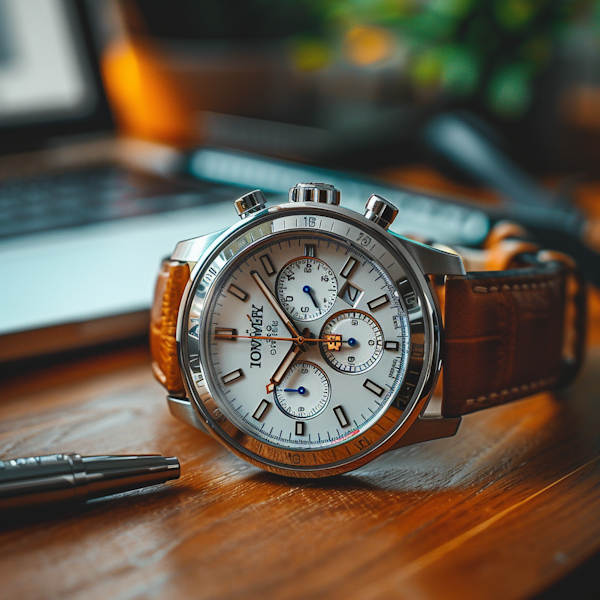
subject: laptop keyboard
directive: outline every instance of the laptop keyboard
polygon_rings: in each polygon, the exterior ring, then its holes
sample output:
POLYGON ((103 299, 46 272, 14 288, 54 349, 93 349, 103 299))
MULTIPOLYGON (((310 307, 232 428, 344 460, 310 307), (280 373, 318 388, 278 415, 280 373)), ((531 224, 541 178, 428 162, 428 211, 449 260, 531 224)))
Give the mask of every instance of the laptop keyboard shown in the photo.
POLYGON ((230 201, 239 194, 238 190, 221 185, 195 181, 188 185, 117 167, 99 167, 90 169, 17 179, 0 182, 0 238, 4 238, 54 229, 75 227, 113 220, 189 208, 222 200, 230 201))

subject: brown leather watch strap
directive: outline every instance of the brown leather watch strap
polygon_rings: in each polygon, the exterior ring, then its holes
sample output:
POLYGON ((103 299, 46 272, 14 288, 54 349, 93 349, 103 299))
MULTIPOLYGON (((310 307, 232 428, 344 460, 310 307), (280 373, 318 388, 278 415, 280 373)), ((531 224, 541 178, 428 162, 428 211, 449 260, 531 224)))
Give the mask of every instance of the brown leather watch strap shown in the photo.
POLYGON ((176 332, 178 313, 182 296, 190 275, 189 264, 170 260, 163 260, 157 281, 153 306, 151 312, 150 339, 150 345, 153 362, 152 367, 155 377, 172 395, 183 396, 185 392, 178 361, 176 341, 176 332))
MULTIPOLYGON (((585 332, 585 286, 572 262, 566 257, 547 255, 548 262, 533 258, 524 268, 505 271, 473 272, 465 276, 448 276, 445 287, 445 348, 443 366, 443 389, 442 412, 444 416, 459 416, 567 384, 575 375, 582 361, 585 332)), ((516 257, 514 253, 509 260, 514 264, 516 257)))
MULTIPOLYGON (((529 242, 498 239, 488 253, 488 266, 507 270, 469 273, 465 276, 448 276, 445 286, 445 310, 442 412, 444 416, 458 416, 500 404, 568 383, 576 374, 583 356, 585 325, 585 286, 569 257, 546 252, 539 253, 528 262, 523 260, 523 253, 533 253, 538 249, 529 242), (523 263, 524 268, 512 268, 523 263)), ((182 296, 190 276, 189 264, 165 259, 159 274, 151 317, 150 341, 154 375, 170 394, 182 397, 185 393, 177 354, 176 337, 177 318, 182 296)))

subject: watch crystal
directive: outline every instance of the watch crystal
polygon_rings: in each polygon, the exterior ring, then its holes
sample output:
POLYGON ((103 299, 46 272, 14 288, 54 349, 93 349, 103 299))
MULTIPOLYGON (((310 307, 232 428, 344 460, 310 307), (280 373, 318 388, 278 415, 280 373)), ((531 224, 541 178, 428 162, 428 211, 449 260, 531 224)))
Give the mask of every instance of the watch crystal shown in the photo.
POLYGON ((353 241, 326 232, 274 231, 263 239, 241 248, 211 283, 203 311, 200 340, 188 338, 200 351, 204 378, 219 411, 242 432, 275 447, 314 450, 335 447, 369 430, 393 404, 401 410, 405 405, 398 397, 406 375, 410 346, 410 325, 397 282, 406 280, 406 270, 388 253, 371 251, 374 242, 361 234, 353 241))

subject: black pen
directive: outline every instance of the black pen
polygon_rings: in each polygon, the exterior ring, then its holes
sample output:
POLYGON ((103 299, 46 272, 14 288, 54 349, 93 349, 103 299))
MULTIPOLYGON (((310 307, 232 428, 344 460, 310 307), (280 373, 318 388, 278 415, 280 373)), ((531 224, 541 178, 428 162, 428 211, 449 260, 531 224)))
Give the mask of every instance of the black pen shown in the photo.
POLYGON ((177 458, 157 455, 123 456, 90 456, 84 457, 74 452, 44 456, 12 459, 0 461, 0 509, 70 501, 83 501, 162 483, 180 476, 180 466, 177 458))

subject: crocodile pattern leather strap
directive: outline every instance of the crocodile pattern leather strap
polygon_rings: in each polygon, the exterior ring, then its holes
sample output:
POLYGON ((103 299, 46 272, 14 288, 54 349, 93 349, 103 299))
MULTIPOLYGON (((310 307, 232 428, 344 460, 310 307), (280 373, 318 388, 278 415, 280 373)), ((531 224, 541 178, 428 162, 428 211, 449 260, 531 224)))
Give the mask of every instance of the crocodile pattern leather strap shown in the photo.
MULTIPOLYGON (((447 277, 445 288, 445 351, 443 365, 443 389, 442 412, 444 416, 459 416, 567 384, 575 375, 582 361, 585 332, 585 285, 569 258, 541 252, 538 257, 549 261, 534 260, 523 268, 505 271, 473 272, 463 276, 447 277)), ((508 248, 515 247, 514 241, 509 241, 508 248)), ((530 250, 528 243, 523 249, 530 250)))
POLYGON ((185 392, 178 361, 176 341, 176 332, 178 313, 182 296, 190 275, 189 264, 170 260, 163 260, 157 281, 153 306, 151 311, 150 342, 153 372, 156 378, 168 391, 173 396, 184 396, 185 392))

